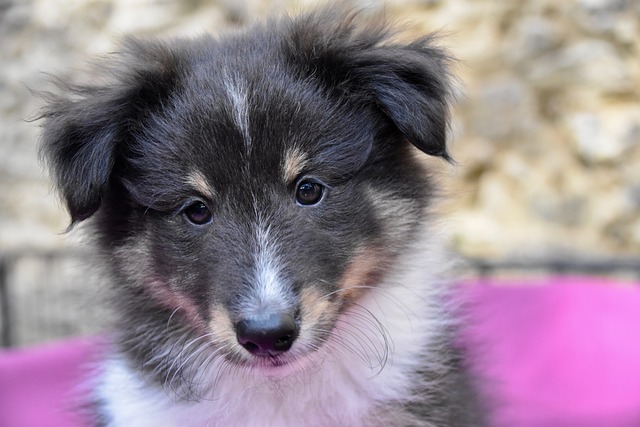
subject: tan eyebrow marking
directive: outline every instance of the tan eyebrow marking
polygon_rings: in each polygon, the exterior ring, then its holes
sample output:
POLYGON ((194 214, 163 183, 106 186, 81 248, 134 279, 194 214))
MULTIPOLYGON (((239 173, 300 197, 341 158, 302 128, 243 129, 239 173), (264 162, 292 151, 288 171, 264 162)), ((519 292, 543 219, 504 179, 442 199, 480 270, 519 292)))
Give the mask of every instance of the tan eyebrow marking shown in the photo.
POLYGON ((197 192, 206 197, 212 199, 214 195, 213 189, 203 174, 199 171, 195 170, 190 173, 187 178, 187 184, 193 187, 197 192))
POLYGON ((282 173, 284 182, 288 184, 295 180, 304 169, 308 162, 308 158, 307 154, 297 147, 294 147, 287 150, 285 154, 282 166, 282 173))

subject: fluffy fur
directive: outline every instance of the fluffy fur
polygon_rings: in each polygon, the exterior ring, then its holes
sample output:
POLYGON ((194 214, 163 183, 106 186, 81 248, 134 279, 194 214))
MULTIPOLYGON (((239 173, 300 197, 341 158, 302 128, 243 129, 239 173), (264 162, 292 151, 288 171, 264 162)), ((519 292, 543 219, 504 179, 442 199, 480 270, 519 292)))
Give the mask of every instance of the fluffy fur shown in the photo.
POLYGON ((219 40, 209 36, 168 42, 127 39, 120 53, 101 64, 99 78, 89 85, 63 84, 64 94, 50 97, 44 115, 42 151, 75 224, 89 218, 99 248, 113 277, 117 323, 113 349, 101 366, 93 395, 98 423, 108 426, 464 426, 481 424, 475 403, 450 340, 454 328, 447 305, 446 260, 429 212, 436 192, 418 152, 449 159, 446 142, 450 92, 449 59, 429 35, 409 43, 396 42, 387 24, 348 11, 329 9, 297 17, 272 20, 219 40))

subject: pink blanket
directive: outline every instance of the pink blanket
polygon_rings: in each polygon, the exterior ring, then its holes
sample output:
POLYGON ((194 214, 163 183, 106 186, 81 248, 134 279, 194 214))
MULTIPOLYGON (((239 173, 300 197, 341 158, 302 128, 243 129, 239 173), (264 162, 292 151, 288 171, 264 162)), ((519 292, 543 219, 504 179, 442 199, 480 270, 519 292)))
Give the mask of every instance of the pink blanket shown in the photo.
POLYGON ((470 304, 471 326, 465 337, 471 362, 487 381, 482 386, 494 405, 494 426, 541 427, 640 427, 640 286, 596 279, 560 278, 555 280, 524 283, 504 283, 501 287, 491 283, 482 283, 466 291, 470 304))
MULTIPOLYGON (((462 288, 462 295, 468 302, 469 329, 462 335, 462 345, 468 349, 470 364, 481 375, 484 392, 493 409, 492 425, 498 427, 640 427, 640 286, 593 279, 560 278, 551 280, 522 283, 480 283, 462 288)), ((96 351, 96 341, 76 340, 45 347, 0 353, 0 427, 71 427, 83 425, 80 416, 68 410, 73 407, 73 395, 84 372, 81 367, 96 351)))
POLYGON ((36 348, 7 351, 0 354, 0 427, 78 427, 90 424, 84 421, 77 407, 78 394, 82 393, 80 385, 85 375, 85 365, 89 362, 97 347, 97 340, 72 340, 36 348))

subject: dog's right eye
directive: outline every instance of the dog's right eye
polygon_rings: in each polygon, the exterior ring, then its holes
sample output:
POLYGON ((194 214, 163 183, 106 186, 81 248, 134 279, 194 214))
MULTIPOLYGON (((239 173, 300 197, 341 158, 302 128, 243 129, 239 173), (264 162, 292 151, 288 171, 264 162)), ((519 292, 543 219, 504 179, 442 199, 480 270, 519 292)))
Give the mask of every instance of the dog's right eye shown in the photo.
POLYGON ((188 220, 194 224, 199 225, 203 225, 209 223, 212 219, 212 214, 208 207, 201 201, 197 201, 187 206, 183 211, 188 220))

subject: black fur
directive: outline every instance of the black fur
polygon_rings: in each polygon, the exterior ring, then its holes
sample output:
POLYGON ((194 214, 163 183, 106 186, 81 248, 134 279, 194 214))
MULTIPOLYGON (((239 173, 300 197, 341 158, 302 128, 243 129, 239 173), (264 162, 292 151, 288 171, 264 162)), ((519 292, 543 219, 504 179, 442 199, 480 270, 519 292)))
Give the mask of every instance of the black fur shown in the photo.
MULTIPOLYGON (((289 285, 294 312, 301 312, 300 294, 311 284, 330 298, 338 313, 352 303, 341 299, 338 283, 361 247, 376 247, 384 260, 371 273, 374 281, 382 278, 413 240, 435 191, 413 149, 449 160, 446 142, 451 92, 448 55, 428 36, 410 43, 393 42, 392 31, 377 21, 366 23, 357 14, 334 9, 257 25, 244 32, 218 40, 209 36, 169 42, 124 40, 122 52, 101 62, 101 77, 89 85, 64 85, 62 95, 52 96, 43 114, 42 152, 68 208, 73 224, 93 217, 98 246, 109 259, 118 297, 119 351, 159 386, 175 376, 184 381, 175 398, 196 399, 203 391, 192 392, 194 372, 156 356, 160 348, 181 348, 212 320, 211 308, 221 304, 233 322, 242 318, 246 302, 242 299, 252 286, 255 255, 261 244, 256 237, 255 224, 268 223, 270 235, 278 244, 279 274, 289 285), (302 208, 294 202, 297 181, 282 183, 283 158, 290 147, 297 147, 310 158, 302 174, 325 184, 327 193, 318 207, 302 208), (381 218, 366 191, 389 194, 403 203, 403 218, 381 218), (195 201, 205 202, 214 217, 211 226, 196 226, 185 219, 185 208, 195 201), (214 191, 204 195, 187 180, 194 170, 201 174, 214 191), (246 94, 246 111, 239 111, 229 94, 232 89, 246 94), (195 307, 193 313, 170 301, 169 294, 195 307), (167 289, 156 290, 149 283, 161 278, 167 289), (244 113, 248 134, 244 134, 238 122, 244 113)), ((432 407, 406 404, 407 418, 442 425, 469 425, 468 406, 449 399, 435 399, 443 403, 432 407)), ((314 339, 319 347, 337 319, 328 316, 314 339)), ((222 354, 232 363, 245 364, 243 356, 226 349, 222 354)), ((443 381, 449 389, 439 395, 455 396, 458 387, 443 381)))

